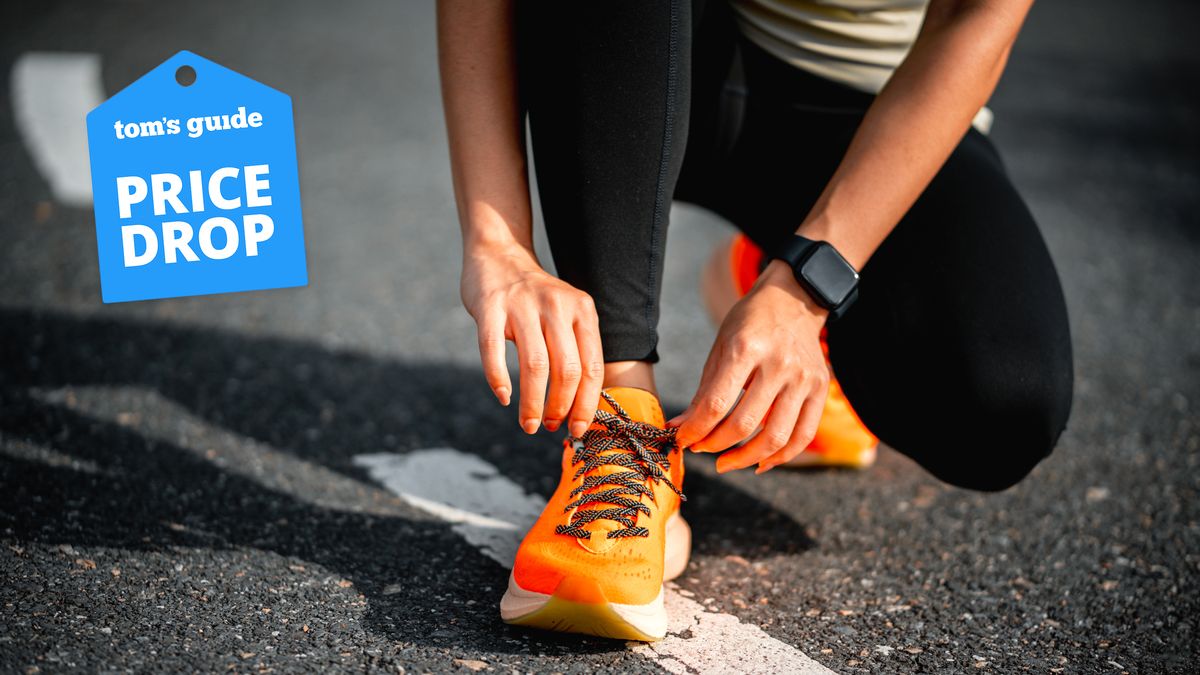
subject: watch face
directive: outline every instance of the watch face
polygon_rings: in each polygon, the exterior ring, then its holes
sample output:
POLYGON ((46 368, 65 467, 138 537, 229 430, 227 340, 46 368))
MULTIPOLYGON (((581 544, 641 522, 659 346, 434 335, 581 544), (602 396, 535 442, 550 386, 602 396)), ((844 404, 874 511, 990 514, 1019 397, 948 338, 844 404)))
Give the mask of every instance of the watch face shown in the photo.
POLYGON ((829 244, 821 242, 803 264, 802 273, 810 288, 822 295, 828 307, 835 307, 843 303, 856 286, 858 279, 858 275, 850 264, 829 244))

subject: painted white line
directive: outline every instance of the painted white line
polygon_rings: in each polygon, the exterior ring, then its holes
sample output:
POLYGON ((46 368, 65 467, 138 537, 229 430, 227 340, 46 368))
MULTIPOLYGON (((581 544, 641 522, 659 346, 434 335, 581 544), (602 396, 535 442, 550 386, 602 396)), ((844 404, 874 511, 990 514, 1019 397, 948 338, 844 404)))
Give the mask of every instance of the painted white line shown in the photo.
POLYGON ((11 91, 16 125, 35 164, 49 184, 56 200, 65 205, 80 207, 91 206, 92 198, 86 129, 86 115, 105 99, 101 80, 99 55, 90 53, 56 53, 30 52, 20 56, 14 64, 11 76, 11 91))
POLYGON ((533 524, 546 501, 527 494, 517 485, 500 474, 494 466, 476 456, 448 448, 434 448, 407 454, 380 453, 353 457, 354 464, 367 468, 370 477, 410 504, 451 523, 454 531, 502 566, 511 568, 522 536, 533 524))
MULTIPOLYGON (((451 514, 452 529, 493 559, 510 569, 521 538, 543 509, 546 500, 527 493, 505 477, 495 467, 476 456, 448 448, 436 448, 404 454, 383 453, 357 456, 353 462, 366 468, 372 478, 414 506, 436 515, 451 514)), ((667 584, 666 602, 670 618, 667 638, 657 643, 631 645, 632 650, 655 661, 660 666, 671 673, 706 672, 829 674, 829 670, 795 648, 772 637, 753 624, 742 623, 735 616, 708 611, 702 605, 680 594, 675 584, 667 584)))

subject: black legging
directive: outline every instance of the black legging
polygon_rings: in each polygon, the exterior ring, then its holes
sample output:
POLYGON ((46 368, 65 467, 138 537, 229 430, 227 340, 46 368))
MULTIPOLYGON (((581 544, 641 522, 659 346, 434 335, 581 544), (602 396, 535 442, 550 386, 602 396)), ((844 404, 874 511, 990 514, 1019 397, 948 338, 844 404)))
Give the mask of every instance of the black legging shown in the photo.
MULTIPOLYGON (((837 167, 873 96, 800 71, 740 39, 725 1, 712 0, 702 13, 692 0, 540 4, 526 0, 518 8, 519 79, 530 124, 537 178, 549 240, 559 276, 595 299, 606 360, 656 360, 657 324, 668 213, 672 197, 693 202, 722 215, 764 248, 795 230, 837 167), (745 85, 728 83, 733 61, 740 59, 745 85)), ((842 320, 829 325, 828 341, 834 372, 862 420, 881 439, 949 483, 984 490, 1002 489, 1016 483, 1053 449, 1070 413, 1073 379, 1069 326, 1060 282, 1040 232, 987 137, 971 129, 912 208, 861 271, 860 299, 842 320)))

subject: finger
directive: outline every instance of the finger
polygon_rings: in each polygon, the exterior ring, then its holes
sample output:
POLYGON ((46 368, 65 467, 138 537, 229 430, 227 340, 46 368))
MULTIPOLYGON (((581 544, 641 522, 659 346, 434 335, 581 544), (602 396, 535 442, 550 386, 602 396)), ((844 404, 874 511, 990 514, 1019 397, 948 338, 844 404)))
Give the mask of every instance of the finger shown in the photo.
POLYGON ((793 433, 804 400, 802 394, 794 388, 789 387, 784 389, 772 405, 761 431, 741 447, 724 452, 717 460, 716 468, 719 473, 745 468, 772 456, 787 445, 793 433))
POLYGON ((790 461, 807 449, 815 436, 819 423, 824 411, 827 388, 821 387, 818 394, 809 397, 805 402, 799 415, 791 437, 786 445, 774 454, 766 458, 755 472, 762 473, 790 461))
POLYGON ((569 433, 575 437, 581 437, 593 421, 603 383, 604 367, 601 339, 599 335, 599 328, 594 308, 589 317, 578 319, 574 326, 576 340, 583 369, 583 375, 569 419, 569 433))
POLYGON ((779 393, 780 387, 769 381, 758 370, 752 378, 740 400, 733 409, 711 432, 701 439, 691 444, 691 450, 701 452, 719 452, 751 437, 762 423, 779 393))
POLYGON ((479 323, 478 332, 480 356, 485 377, 494 394, 503 406, 508 406, 511 398, 511 381, 506 362, 505 315, 499 311, 485 316, 479 323))
POLYGON ((544 415, 544 425, 548 431, 556 431, 572 406, 582 374, 581 360, 572 326, 568 318, 560 316, 543 319, 543 329, 550 358, 549 388, 544 415))
POLYGON ((707 384, 703 382, 677 431, 677 441, 681 447, 688 447, 694 442, 707 436, 735 404, 751 372, 751 368, 745 359, 726 358, 724 349, 710 354, 710 359, 719 359, 707 384))
POLYGON ((528 434, 536 433, 542 416, 550 367, 549 355, 541 327, 540 317, 536 314, 531 313, 515 320, 510 317, 517 347, 520 366, 520 395, 519 418, 522 429, 528 434))

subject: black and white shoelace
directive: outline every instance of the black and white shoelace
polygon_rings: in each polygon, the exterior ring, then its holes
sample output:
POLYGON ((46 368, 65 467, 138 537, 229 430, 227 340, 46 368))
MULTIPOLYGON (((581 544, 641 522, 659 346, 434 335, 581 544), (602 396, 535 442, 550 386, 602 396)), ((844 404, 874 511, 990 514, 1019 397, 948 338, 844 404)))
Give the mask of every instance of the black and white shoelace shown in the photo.
POLYGON ((564 512, 575 511, 569 523, 557 525, 555 533, 589 540, 592 534, 585 526, 598 520, 613 520, 625 527, 608 532, 608 538, 648 537, 649 530, 636 524, 638 512, 651 516, 651 508, 638 498, 644 494, 654 501, 654 494, 647 484, 663 481, 682 499, 687 499, 666 473, 670 470, 670 453, 676 449, 675 428, 663 429, 633 420, 607 392, 601 393, 616 414, 601 410, 596 411, 595 425, 574 441, 573 465, 582 464, 573 478, 584 477, 583 483, 572 491, 570 497, 578 497, 564 508, 564 512), (599 468, 611 464, 627 470, 604 475, 590 475, 599 468), (603 508, 584 509, 590 505, 608 505, 603 508))

